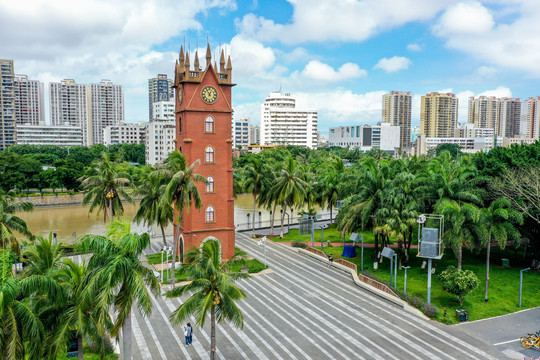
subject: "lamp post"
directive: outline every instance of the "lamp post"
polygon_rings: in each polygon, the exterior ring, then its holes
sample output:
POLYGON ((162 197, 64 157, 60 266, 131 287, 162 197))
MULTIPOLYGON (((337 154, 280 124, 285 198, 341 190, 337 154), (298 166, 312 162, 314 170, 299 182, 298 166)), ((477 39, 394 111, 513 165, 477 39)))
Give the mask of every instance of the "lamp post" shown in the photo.
POLYGON ((404 266, 402 267, 405 271, 404 276, 404 292, 406 296, 407 293, 407 269, 411 267, 407 266, 404 266))
POLYGON ((523 273, 526 271, 530 270, 530 268, 528 268, 520 270, 520 279, 519 296, 519 300, 518 307, 521 308, 522 298, 522 291, 523 273))
POLYGON ((322 225, 320 226, 321 234, 321 249, 324 253, 324 226, 322 225))
POLYGON ((163 283, 164 279, 163 277, 164 273, 163 270, 164 264, 163 260, 164 254, 164 250, 166 249, 162 248, 161 251, 161 261, 162 259, 161 263, 162 267, 161 272, 161 280, 163 283))
POLYGON ((265 268, 267 267, 266 252, 266 241, 267 239, 265 235, 258 243, 259 246, 263 246, 264 252, 264 262, 265 268))
POLYGON ((251 228, 250 227, 250 213, 247 213, 247 229, 251 228))

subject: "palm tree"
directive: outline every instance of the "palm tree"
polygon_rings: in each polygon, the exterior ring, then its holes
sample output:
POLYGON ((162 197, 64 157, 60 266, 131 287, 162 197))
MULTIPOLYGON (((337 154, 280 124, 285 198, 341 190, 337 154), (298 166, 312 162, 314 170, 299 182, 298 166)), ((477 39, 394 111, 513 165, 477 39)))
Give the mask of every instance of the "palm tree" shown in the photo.
POLYGON ((138 210, 134 217, 134 221, 138 223, 143 222, 149 226, 155 224, 159 225, 162 233, 164 246, 167 246, 166 236, 164 228, 173 222, 174 212, 171 205, 163 202, 162 200, 168 178, 161 176, 159 172, 153 172, 148 174, 143 174, 143 180, 135 192, 135 194, 144 196, 143 197, 140 202, 138 210))
POLYGON ((15 253, 19 254, 19 245, 13 232, 16 231, 31 238, 32 235, 25 221, 21 218, 13 214, 22 211, 28 212, 33 210, 33 204, 28 202, 18 202, 10 193, 6 193, 0 189, 0 247, 5 248, 9 245, 15 253))
POLYGON ((445 216, 445 224, 448 224, 447 229, 443 235, 443 241, 452 247, 458 259, 458 269, 462 269, 462 249, 464 245, 471 247, 474 245, 475 241, 482 244, 486 242, 488 237, 486 229, 482 227, 480 222, 481 216, 481 211, 475 205, 467 203, 461 204, 454 200, 443 199, 435 210, 445 216))
MULTIPOLYGON (((302 170, 295 160, 290 155, 285 160, 284 168, 281 171, 278 177, 276 178, 275 183, 270 191, 274 194, 277 203, 281 205, 284 210, 302 205, 306 195, 307 183, 302 178, 302 170)), ((281 217, 281 232, 280 237, 283 237, 283 224, 286 211, 283 211, 281 217)))
POLYGON ((259 200, 259 195, 261 191, 267 191, 269 187, 269 175, 270 169, 266 160, 257 156, 253 156, 249 158, 247 165, 243 169, 242 175, 243 179, 243 187, 245 191, 250 191, 253 196, 252 232, 254 232, 255 224, 255 214, 257 201, 259 200))
POLYGON ((122 328, 123 340, 123 349, 124 359, 131 359, 131 311, 135 304, 143 316, 147 316, 151 313, 152 303, 148 287, 155 296, 159 293, 159 284, 152 271, 148 268, 143 266, 139 258, 145 248, 150 245, 150 239, 147 233, 141 235, 130 232, 130 222, 114 220, 107 225, 107 236, 86 235, 80 241, 83 248, 94 253, 88 264, 88 282, 83 291, 84 301, 92 301, 100 309, 113 305, 116 312, 116 319, 111 329, 111 335, 117 338, 122 328))
POLYGON ((488 300, 489 273, 490 254, 492 235, 502 250, 506 245, 508 239, 519 240, 520 234, 518 230, 514 226, 514 224, 522 225, 524 220, 522 214, 511 207, 511 202, 505 198, 500 198, 493 201, 488 208, 482 209, 482 222, 487 229, 488 233, 486 264, 485 297, 486 303, 488 300))
POLYGON ((243 328, 243 316, 235 301, 246 298, 245 292, 234 285, 235 280, 249 278, 249 274, 239 273, 230 273, 229 268, 230 264, 246 256, 237 250, 236 255, 222 263, 221 252, 221 245, 219 241, 211 239, 203 243, 200 249, 194 249, 186 255, 187 262, 179 271, 193 281, 189 284, 178 287, 166 293, 166 297, 179 297, 185 294, 193 293, 190 298, 180 305, 170 316, 171 322, 175 325, 182 324, 188 316, 195 315, 197 325, 202 328, 209 313, 211 328, 210 359, 215 359, 216 341, 216 323, 223 321, 231 322, 235 327, 243 328))
POLYGON ((200 194, 196 186, 195 182, 206 182, 205 177, 193 171, 199 165, 199 160, 194 161, 190 166, 187 166, 185 156, 177 150, 168 155, 165 163, 167 171, 172 175, 165 189, 164 195, 162 199, 164 206, 174 204, 174 208, 177 213, 174 238, 172 272, 172 282, 175 283, 175 266, 178 248, 180 251, 180 256, 181 262, 183 262, 184 252, 184 246, 183 241, 180 243, 181 224, 183 220, 183 213, 185 208, 189 212, 192 205, 197 209, 202 206, 202 202, 200 194))
POLYGON ((98 213, 103 211, 104 215, 104 222, 106 222, 109 214, 111 221, 115 216, 121 216, 124 211, 122 199, 127 201, 133 203, 131 196, 125 192, 124 187, 131 183, 130 175, 118 171, 118 163, 111 160, 109 154, 103 153, 101 158, 90 171, 90 175, 85 176, 80 179, 82 188, 88 191, 83 200, 83 205, 90 204, 89 212, 93 212, 97 207, 98 213))

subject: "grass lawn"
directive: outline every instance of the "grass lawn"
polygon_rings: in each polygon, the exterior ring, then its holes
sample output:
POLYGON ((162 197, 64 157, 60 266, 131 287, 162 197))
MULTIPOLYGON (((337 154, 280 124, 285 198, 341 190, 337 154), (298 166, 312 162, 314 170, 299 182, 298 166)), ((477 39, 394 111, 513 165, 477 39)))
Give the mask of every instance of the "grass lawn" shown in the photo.
MULTIPOLYGON (((518 307, 519 293, 519 276, 520 270, 529 266, 520 262, 523 258, 523 249, 514 249, 508 248, 503 251, 492 247, 491 256, 489 294, 489 302, 484 302, 485 282, 485 250, 479 253, 474 253, 467 250, 463 250, 463 269, 473 271, 479 279, 480 283, 466 298, 461 306, 454 296, 444 291, 437 276, 450 265, 457 266, 457 260, 451 249, 446 249, 443 258, 438 262, 436 273, 432 277, 431 301, 439 310, 436 320, 449 324, 458 322, 455 310, 463 308, 469 310, 469 320, 476 320, 505 314, 529 308, 540 306, 540 273, 532 271, 524 272, 523 279, 522 309, 518 307), (501 266, 501 258, 509 258, 511 267, 507 268, 501 266), (444 310, 448 312, 444 318, 444 310)), ((427 300, 427 271, 420 269, 423 259, 415 257, 417 252, 413 248, 407 274, 407 294, 427 300)), ((379 264, 379 270, 373 270, 373 249, 364 248, 364 271, 375 275, 383 281, 390 282, 390 263, 388 259, 379 264)), ((335 259, 341 258, 343 247, 324 247, 325 254, 332 254, 335 259)), ((404 276, 404 270, 398 270, 397 279, 397 290, 403 290, 404 276)), ((357 257, 352 259, 343 258, 356 264, 360 271, 360 248, 357 248, 357 257)))
MULTIPOLYGON (((92 353, 90 349, 85 346, 84 351, 84 359, 87 360, 100 360, 101 358, 99 354, 93 353, 92 353)), ((118 355, 114 353, 109 353, 105 355, 104 360, 115 360, 119 359, 118 355)), ((74 358, 75 357, 68 358, 66 354, 57 357, 57 360, 77 359, 76 357, 74 358)))
MULTIPOLYGON (((280 231, 280 227, 274 227, 274 236, 269 237, 272 241, 279 242, 289 242, 296 241, 307 242, 311 241, 311 235, 305 235, 299 236, 299 229, 291 229, 289 234, 284 234, 283 240, 279 238, 280 231)), ((336 226, 333 224, 323 231, 324 241, 337 242, 343 242, 343 238, 340 236, 340 232, 336 230, 336 226)), ((364 243, 374 243, 374 236, 372 231, 364 231, 364 243)), ((318 241, 320 246, 321 236, 321 230, 317 228, 317 224, 314 237, 316 246, 318 241)), ((347 234, 345 240, 346 243, 353 243, 349 240, 350 234, 347 234)))

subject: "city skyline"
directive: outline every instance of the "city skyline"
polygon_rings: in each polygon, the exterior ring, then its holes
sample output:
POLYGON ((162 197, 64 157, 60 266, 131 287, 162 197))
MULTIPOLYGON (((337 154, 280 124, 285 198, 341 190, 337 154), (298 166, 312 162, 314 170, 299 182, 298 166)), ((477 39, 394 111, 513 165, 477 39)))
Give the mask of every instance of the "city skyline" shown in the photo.
POLYGON ((148 79, 162 73, 172 77, 172 70, 180 45, 186 44, 192 57, 198 44, 201 61, 208 38, 215 60, 221 47, 230 55, 235 72, 233 82, 238 83, 232 95, 236 118, 250 117, 253 124, 259 124, 259 108, 268 93, 280 89, 296 96, 299 106, 319 109, 319 128, 325 134, 328 128, 350 124, 376 123, 381 120, 381 96, 390 91, 409 91, 413 94, 412 109, 412 125, 419 125, 421 96, 433 92, 454 92, 459 99, 459 122, 466 122, 469 96, 490 95, 525 99, 540 95, 534 86, 540 73, 536 65, 540 56, 540 36, 534 31, 540 4, 523 0, 508 4, 496 1, 465 2, 445 1, 403 1, 398 4, 381 1, 319 1, 316 6, 305 0, 272 2, 238 1, 189 2, 178 4, 148 0, 107 3, 96 1, 44 4, 27 0, 18 2, 5 2, 0 5, 0 22, 8 34, 0 39, 1 57, 14 60, 16 72, 45 83, 74 78, 78 83, 93 83, 105 78, 125 87, 126 122, 140 122, 148 117, 148 79), (24 18, 15 15, 24 12, 24 18))

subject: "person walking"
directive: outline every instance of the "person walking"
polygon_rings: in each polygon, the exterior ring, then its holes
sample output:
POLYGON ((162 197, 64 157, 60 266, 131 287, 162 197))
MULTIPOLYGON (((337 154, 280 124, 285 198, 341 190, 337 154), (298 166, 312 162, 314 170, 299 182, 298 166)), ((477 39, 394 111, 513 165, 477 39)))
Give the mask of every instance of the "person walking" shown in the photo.
POLYGON ((328 263, 328 267, 330 267, 334 260, 333 256, 330 254, 328 257, 329 262, 328 263))
POLYGON ((185 344, 185 346, 189 346, 191 344, 192 338, 192 328, 189 322, 184 328, 185 344))

